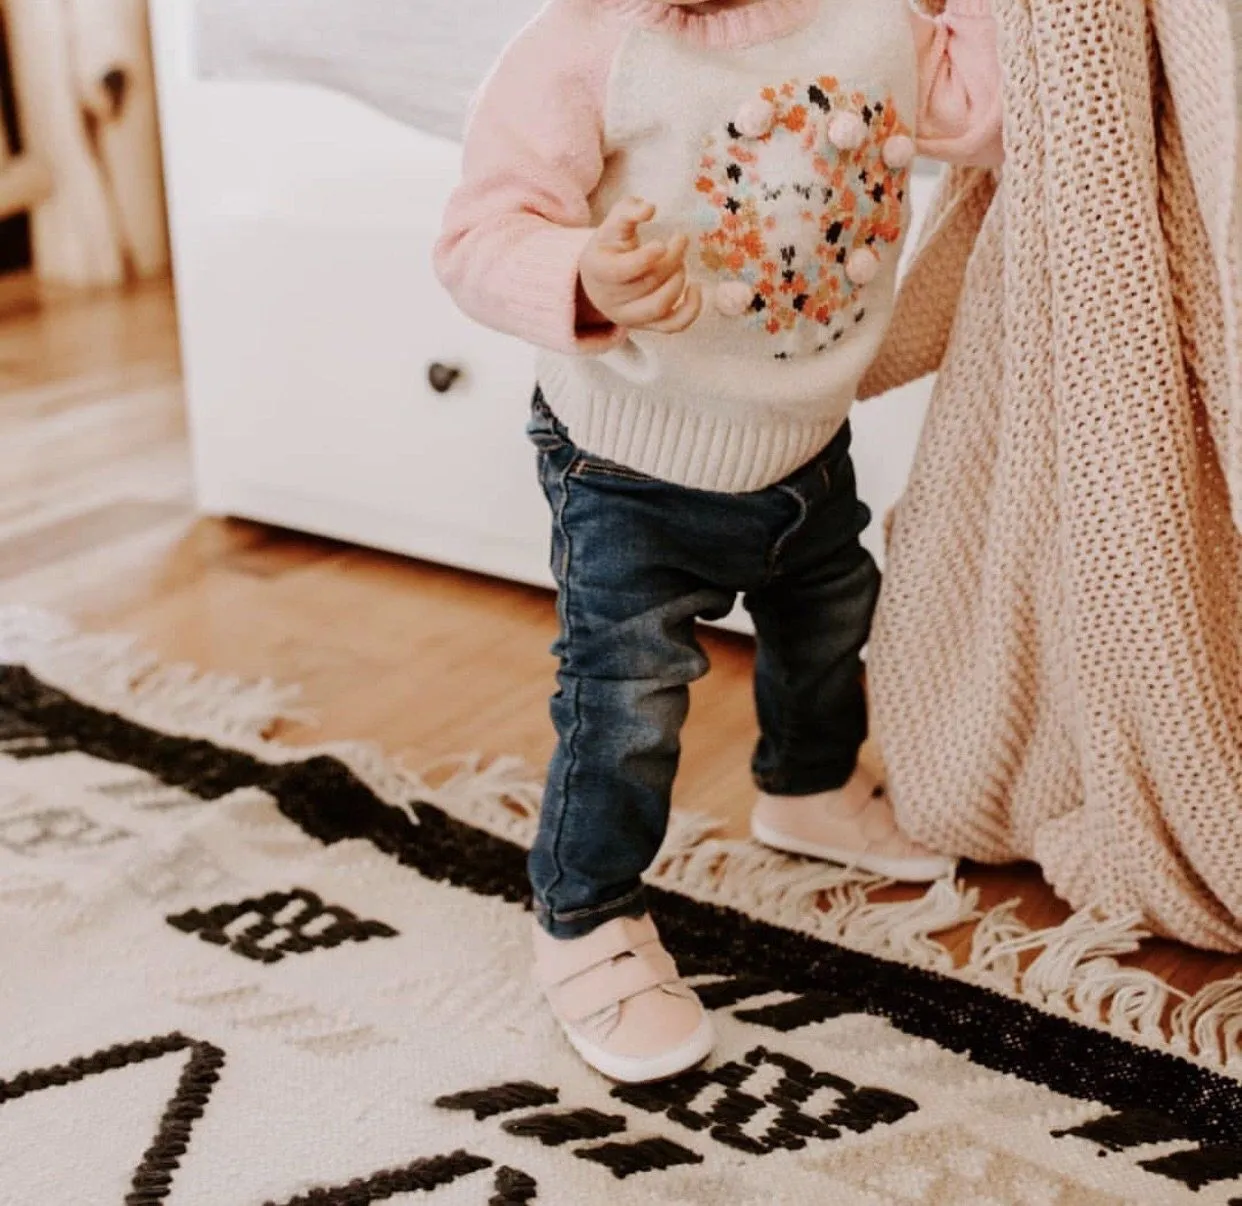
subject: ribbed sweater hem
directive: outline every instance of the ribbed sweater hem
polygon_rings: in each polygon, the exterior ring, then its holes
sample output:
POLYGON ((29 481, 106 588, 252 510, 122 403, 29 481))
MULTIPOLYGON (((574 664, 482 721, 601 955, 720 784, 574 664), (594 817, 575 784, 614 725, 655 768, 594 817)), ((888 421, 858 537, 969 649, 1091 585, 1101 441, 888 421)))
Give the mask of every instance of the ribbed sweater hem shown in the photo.
POLYGON ((800 420, 762 408, 743 416, 716 416, 701 407, 633 391, 593 392, 560 365, 545 362, 541 371, 541 387, 547 402, 582 451, 641 473, 688 488, 723 493, 748 493, 775 485, 812 459, 830 443, 848 417, 849 404, 816 413, 814 419, 800 420))

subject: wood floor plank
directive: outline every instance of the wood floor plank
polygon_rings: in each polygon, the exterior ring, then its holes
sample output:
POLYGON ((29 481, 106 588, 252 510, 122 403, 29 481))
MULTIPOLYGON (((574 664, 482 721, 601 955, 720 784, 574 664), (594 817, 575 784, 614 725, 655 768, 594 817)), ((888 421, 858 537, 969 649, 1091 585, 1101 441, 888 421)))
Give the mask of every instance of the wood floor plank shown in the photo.
POLYGON ((184 508, 172 503, 141 500, 120 499, 69 517, 35 527, 0 542, 0 581, 56 563, 64 562, 105 545, 150 529, 184 514, 184 508))

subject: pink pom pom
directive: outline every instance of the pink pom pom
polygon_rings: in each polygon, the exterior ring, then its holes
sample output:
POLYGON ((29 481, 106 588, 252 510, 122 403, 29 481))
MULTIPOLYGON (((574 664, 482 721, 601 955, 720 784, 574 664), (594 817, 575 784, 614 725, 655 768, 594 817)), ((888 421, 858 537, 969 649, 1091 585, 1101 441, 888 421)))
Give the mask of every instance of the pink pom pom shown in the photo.
POLYGON ((761 99, 757 99, 748 102, 740 109, 734 123, 743 136, 754 139, 762 138, 771 132, 775 124, 776 112, 774 105, 761 99))
POLYGON ((845 265, 846 274, 853 283, 859 286, 866 286, 874 280, 879 270, 880 261, 876 253, 868 248, 861 248, 851 253, 845 265))
POLYGON ((905 135, 894 135, 885 141, 883 148, 883 157, 886 164, 889 168, 898 171, 906 169, 913 163, 916 153, 916 146, 913 139, 905 135))
POLYGON ((754 290, 748 285, 741 281, 724 282, 717 287, 715 295, 715 303, 719 312, 726 317, 739 317, 747 312, 751 305, 754 297, 754 290))
POLYGON ((832 117, 828 126, 828 136, 831 143, 840 150, 852 151, 861 147, 866 137, 867 127, 862 117, 856 113, 841 111, 832 117))

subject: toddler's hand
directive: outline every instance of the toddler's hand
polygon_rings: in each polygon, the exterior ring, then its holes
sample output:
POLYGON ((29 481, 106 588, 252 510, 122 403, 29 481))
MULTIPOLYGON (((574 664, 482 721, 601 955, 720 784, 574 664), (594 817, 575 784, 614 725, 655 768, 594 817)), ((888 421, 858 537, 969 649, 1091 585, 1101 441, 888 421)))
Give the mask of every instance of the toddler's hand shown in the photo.
POLYGON ((655 207, 635 197, 617 203, 589 242, 580 261, 580 316, 586 326, 605 322, 622 328, 672 334, 686 330, 697 320, 702 308, 702 292, 700 286, 688 283, 686 267, 687 237, 680 233, 668 241, 639 242, 638 227, 655 216, 655 207))

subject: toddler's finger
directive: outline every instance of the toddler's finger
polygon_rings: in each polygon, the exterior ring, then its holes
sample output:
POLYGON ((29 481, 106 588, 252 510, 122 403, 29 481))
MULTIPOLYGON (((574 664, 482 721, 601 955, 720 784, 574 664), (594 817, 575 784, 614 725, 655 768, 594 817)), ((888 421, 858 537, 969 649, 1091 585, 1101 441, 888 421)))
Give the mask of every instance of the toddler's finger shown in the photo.
POLYGON ((668 241, 666 258, 680 265, 684 263, 689 246, 689 237, 683 233, 677 233, 668 241))
POLYGON ((630 284, 645 279, 666 257, 666 249, 662 242, 656 241, 626 252, 618 252, 606 247, 595 265, 595 269, 600 278, 611 284, 630 284))
POLYGON ((637 327, 647 327, 668 317, 676 310, 686 291, 686 277, 684 271, 680 271, 654 291, 627 304, 626 308, 626 320, 622 325, 637 327))
POLYGON ((685 271, 685 264, 688 241, 684 235, 677 235, 667 244, 667 248, 659 259, 651 268, 641 282, 647 292, 653 292, 676 274, 685 271))
POLYGON ((686 290, 683 298, 675 310, 666 318, 648 325, 645 329, 656 333, 675 334, 683 332, 693 325, 698 319, 702 311, 703 303, 703 290, 698 284, 692 284, 686 290))
POLYGON ((600 228, 599 237, 601 245, 627 250, 633 249, 638 244, 638 227, 654 218, 657 210, 650 203, 636 197, 628 197, 613 206, 600 228))

